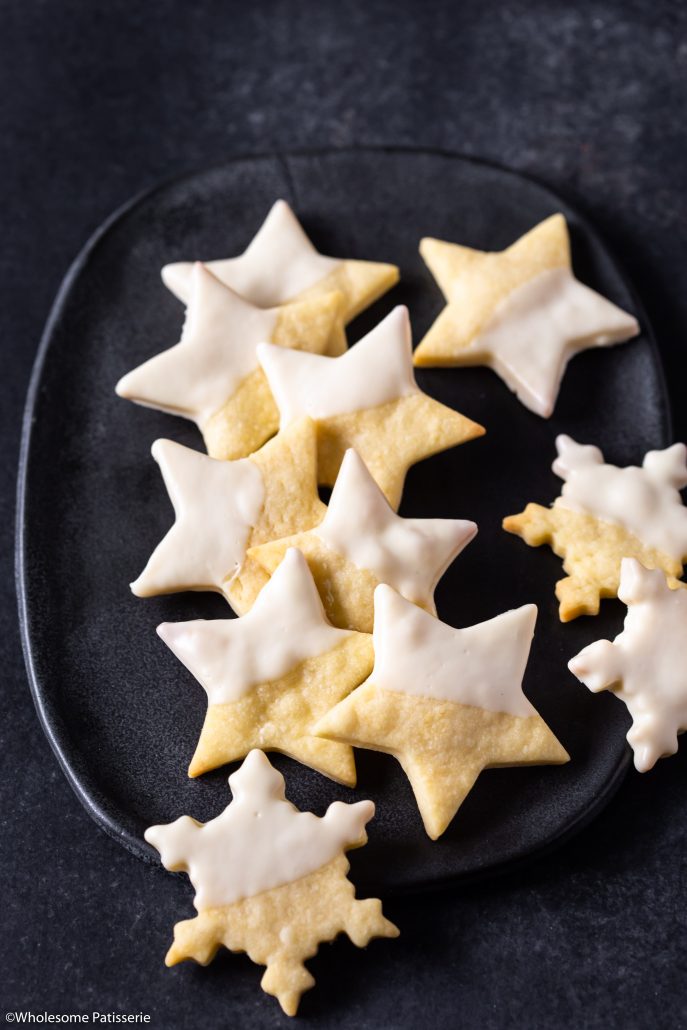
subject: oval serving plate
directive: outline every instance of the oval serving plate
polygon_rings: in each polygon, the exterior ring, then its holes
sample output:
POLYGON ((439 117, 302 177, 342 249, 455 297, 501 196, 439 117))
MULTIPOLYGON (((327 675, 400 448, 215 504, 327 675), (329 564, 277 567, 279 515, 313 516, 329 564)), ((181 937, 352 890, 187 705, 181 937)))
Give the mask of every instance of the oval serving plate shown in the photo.
POLYGON ((628 767, 626 710, 607 695, 594 697, 567 672, 566 660, 591 640, 618 632, 623 611, 618 602, 604 602, 600 617, 560 625, 553 590, 562 563, 545 548, 534 551, 500 529, 501 518, 533 500, 548 504, 560 490, 551 468, 557 432, 600 445, 609 460, 621 464, 639 462, 647 449, 668 444, 668 403, 650 327, 616 264, 590 226, 561 199, 531 180, 493 166, 447 154, 409 150, 346 150, 243 159, 168 183, 134 201, 107 221, 76 260, 59 293, 38 354, 27 403, 20 471, 17 562, 21 625, 30 684, 43 727, 70 783, 98 824, 141 858, 158 859, 142 838, 145 827, 188 813, 205 822, 227 804, 226 768, 191 782, 185 775, 205 711, 205 694, 154 633, 159 621, 230 615, 218 595, 190 594, 137 600, 128 589, 173 518, 149 445, 161 435, 202 449, 199 433, 181 419, 133 406, 115 397, 114 384, 123 373, 178 340, 184 309, 160 282, 160 266, 175 259, 224 257, 241 252, 278 196, 290 201, 319 250, 335 255, 395 262, 401 267, 402 282, 348 328, 352 343, 400 301, 409 305, 416 342, 442 307, 442 297, 416 251, 421 235, 435 236, 484 249, 501 249, 553 211, 563 211, 570 225, 577 276, 640 318, 644 332, 629 345, 578 355, 568 368, 554 417, 545 422, 523 408, 493 373, 485 369, 419 371, 422 389, 487 426, 487 436, 424 462, 410 471, 401 509, 404 515, 473 518, 480 534, 445 575, 437 593, 439 616, 455 626, 469 625, 526 602, 537 602, 540 613, 524 689, 572 755, 568 766, 491 770, 482 774, 446 834, 434 844, 425 836, 408 782, 392 757, 358 750, 359 789, 351 791, 279 755, 273 761, 286 774, 288 795, 297 805, 320 812, 334 799, 373 798, 378 807, 367 847, 350 855, 356 880, 363 889, 400 890, 485 875, 546 851, 586 823, 609 799, 628 767))

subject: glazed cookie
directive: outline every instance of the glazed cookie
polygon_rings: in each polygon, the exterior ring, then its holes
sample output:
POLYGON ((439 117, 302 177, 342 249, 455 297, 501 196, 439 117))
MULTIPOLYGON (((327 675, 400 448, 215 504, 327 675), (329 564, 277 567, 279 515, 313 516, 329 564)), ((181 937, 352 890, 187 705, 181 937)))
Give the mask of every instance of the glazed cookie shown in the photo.
POLYGON ((351 786, 355 784, 354 758, 350 747, 313 736, 312 725, 368 676, 373 663, 371 636, 334 628, 326 620, 320 598, 304 557, 298 550, 291 548, 246 615, 238 619, 165 623, 157 628, 161 638, 207 692, 208 711, 189 771, 191 778, 246 755, 253 747, 279 751, 334 779, 351 786))
POLYGON ((407 308, 398 306, 366 336, 338 359, 291 351, 268 344, 258 345, 258 356, 280 411, 282 428, 305 414, 316 420, 318 428, 318 477, 321 484, 333 486, 346 450, 351 447, 356 450, 394 509, 399 505, 408 467, 422 459, 483 434, 483 427, 429 397, 419 389, 413 374, 410 325, 407 308))
POLYGON ((345 455, 323 521, 313 529, 251 549, 247 554, 271 574, 289 547, 298 547, 307 559, 329 619, 334 625, 369 633, 373 627, 373 595, 379 582, 390 584, 403 596, 424 608, 432 614, 436 614, 433 596, 437 582, 450 564, 477 533, 476 523, 462 520, 402 518, 396 515, 355 450, 349 449, 345 455))
POLYGON ((565 763, 570 757, 524 694, 521 687, 537 614, 536 605, 527 605, 466 629, 453 629, 406 600, 386 584, 375 588, 374 668, 370 678, 318 722, 313 731, 329 739, 395 755, 410 780, 427 834, 434 840, 444 832, 483 768, 504 766, 565 763))
MULTIPOLYGON (((390 264, 328 257, 318 254, 289 205, 283 200, 277 200, 260 229, 243 254, 237 257, 206 262, 219 280, 256 305, 268 308, 295 300, 311 299, 335 290, 340 291, 344 298, 342 317, 332 337, 332 353, 342 353, 347 346, 343 326, 394 285, 399 279, 398 267, 390 264)), ((191 290, 192 262, 180 262, 165 266, 162 271, 163 282, 181 301, 187 301, 191 290)))
POLYGON ((547 544, 562 558, 567 577, 556 583, 560 620, 565 622, 584 614, 597 615, 601 598, 617 596, 621 561, 625 557, 635 557, 647 568, 661 568, 670 578, 682 575, 682 563, 687 554, 687 509, 683 506, 679 490, 687 484, 686 450, 684 444, 676 444, 662 451, 647 452, 641 468, 633 466, 621 468, 605 463, 601 452, 596 446, 580 445, 569 437, 562 435, 555 440, 558 454, 552 470, 566 482, 551 509, 530 502, 522 513, 504 518, 503 529, 521 537, 531 546, 547 544))
POLYGON ((285 798, 284 779, 260 750, 250 751, 239 770, 228 778, 234 799, 219 816, 204 825, 185 815, 172 823, 148 828, 144 838, 159 851, 163 865, 169 870, 187 872, 195 890, 194 905, 199 915, 176 924, 173 942, 164 961, 168 967, 190 958, 207 966, 222 945, 233 952, 246 952, 253 962, 267 967, 260 986, 277 999, 286 1015, 295 1016, 302 993, 315 985, 303 962, 317 952, 319 945, 345 932, 356 946, 364 947, 375 937, 398 937, 398 929, 383 917, 379 899, 356 900, 354 887, 346 877, 350 866, 343 852, 367 843, 365 826, 374 815, 373 802, 331 803, 323 818, 298 810, 285 798))
POLYGON ((239 615, 247 611, 268 579, 266 571, 246 555, 246 549, 320 522, 326 510, 318 496, 316 481, 316 439, 314 423, 306 417, 288 427, 248 458, 230 462, 219 461, 169 440, 157 440, 151 451, 159 465, 175 512, 175 523, 156 548, 138 579, 130 586, 135 595, 144 597, 187 590, 221 592, 239 615))
POLYGON ((319 295, 301 302, 268 309, 260 309, 223 284, 199 262, 191 269, 189 301, 181 341, 173 347, 155 356, 123 377, 115 387, 118 395, 143 405, 176 414, 194 421, 202 433, 209 454, 217 459, 233 460, 250 454, 278 431, 279 414, 256 356, 256 345, 269 340, 275 345, 320 353, 328 353, 332 330, 342 311, 343 295, 337 292, 319 295))
POLYGON ((639 332, 637 320, 577 280, 572 272, 568 229, 564 216, 555 213, 502 252, 484 252, 434 239, 422 239, 420 251, 448 302, 414 353, 416 366, 489 365, 528 409, 545 418, 552 414, 567 362, 574 354, 591 347, 607 346, 628 340, 639 332))
POLYGON ((611 689, 626 705, 634 722, 626 737, 634 752, 634 762, 638 772, 647 772, 660 758, 677 753, 677 734, 687 729, 687 593, 680 582, 669 585, 661 569, 648 570, 632 557, 622 560, 618 597, 627 607, 624 629, 613 641, 599 640, 585 648, 569 662, 569 669, 593 692, 611 689))

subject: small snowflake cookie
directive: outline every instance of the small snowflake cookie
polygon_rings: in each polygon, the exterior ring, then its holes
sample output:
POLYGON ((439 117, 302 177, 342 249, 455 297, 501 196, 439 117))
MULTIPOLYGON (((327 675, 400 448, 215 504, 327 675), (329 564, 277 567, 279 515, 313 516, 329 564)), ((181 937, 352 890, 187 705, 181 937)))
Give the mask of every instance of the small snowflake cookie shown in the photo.
POLYGON ((317 953, 319 945, 345 932, 356 946, 364 948, 373 937, 398 937, 399 930, 383 916, 379 899, 356 900, 354 887, 346 877, 350 866, 343 852, 367 843, 365 827, 375 812, 371 801, 331 804, 323 818, 298 810, 285 797, 283 778, 260 750, 253 750, 228 781, 234 798, 222 814, 204 825, 186 815, 169 824, 148 828, 144 837, 159 853, 167 870, 187 872, 194 888, 197 917, 175 924, 174 941, 164 960, 169 967, 189 958, 207 966, 221 946, 235 952, 246 952, 253 962, 267 967, 260 984, 265 992, 276 997, 286 1015, 295 1016, 302 993, 315 985, 303 962, 317 953))
POLYGON ((601 598, 617 596, 621 562, 624 557, 635 557, 646 567, 662 569, 669 577, 680 577, 687 552, 687 510, 682 503, 679 490, 687 484, 687 450, 681 442, 661 451, 651 451, 646 454, 641 467, 631 466, 621 468, 604 462, 602 452, 595 446, 578 444, 568 436, 559 436, 556 441, 558 456, 552 470, 565 481, 561 494, 550 509, 531 502, 522 513, 504 518, 503 529, 519 536, 530 546, 549 544, 555 553, 564 559, 563 568, 568 575, 556 584, 560 618, 564 623, 581 615, 597 615, 601 598))
POLYGON ((335 780, 353 786, 356 778, 353 751, 348 745, 321 739, 312 733, 313 724, 367 677, 374 661, 371 635, 334 628, 325 618, 322 604, 304 556, 296 549, 289 550, 247 614, 238 619, 200 620, 159 625, 157 633, 207 692, 208 706, 203 728, 188 774, 193 777, 245 756, 253 747, 281 752, 335 780))
MULTIPOLYGON (((208 268, 222 282, 253 304, 263 308, 269 308, 297 300, 310 300, 335 290, 343 295, 342 317, 332 335, 331 353, 340 353, 347 347, 342 323, 347 323, 389 289, 398 281, 399 271, 395 265, 369 261, 334 258, 322 255, 313 246, 288 203, 280 199, 274 203, 265 221, 243 254, 236 257, 206 262, 208 268)), ((166 265, 161 271, 164 284, 180 299, 187 303, 192 290, 192 262, 185 261, 166 265)))
POLYGON ((476 523, 465 520, 402 518, 395 514, 356 451, 350 448, 346 453, 323 520, 312 529, 250 549, 247 554, 270 573, 279 565, 289 547, 297 547, 305 555, 320 593, 328 618, 335 625, 370 633, 373 627, 373 593, 380 581, 391 585, 410 600, 436 615, 433 597, 436 584, 446 569, 477 533, 476 523))
POLYGON ((130 586, 135 595, 145 597, 187 590, 221 592, 239 615, 249 610, 269 574, 246 554, 248 549, 288 533, 306 529, 321 519, 326 510, 318 495, 316 478, 317 456, 315 426, 307 417, 289 426, 250 457, 230 462, 220 461, 169 440, 157 440, 151 451, 160 469, 175 512, 175 523, 154 551, 141 575, 130 586))
POLYGON ((314 419, 318 427, 318 478, 322 485, 333 486, 346 450, 354 447, 393 508, 398 508, 406 474, 411 465, 448 448, 463 443, 483 434, 483 427, 431 398, 419 389, 413 373, 410 323, 407 308, 398 306, 368 334, 342 356, 334 358, 294 351, 268 344, 258 345, 258 356, 279 409, 282 429, 305 414, 314 419))
POLYGON ((565 763, 570 757, 521 690, 537 614, 536 605, 527 605, 466 629, 453 629, 403 598, 384 583, 375 590, 374 667, 369 679, 314 725, 314 732, 333 740, 395 755, 410 780, 427 834, 435 840, 445 831, 482 769, 502 766, 565 763))
POLYGON ((647 772, 662 757, 674 754, 677 750, 677 735, 687 728, 687 592, 682 584, 669 584, 661 569, 647 569, 634 558, 624 558, 622 564, 618 596, 627 607, 624 629, 613 641, 599 640, 586 647, 569 662, 569 669, 594 693, 610 689, 625 703, 632 718, 632 726, 626 738, 633 749, 635 766, 639 772, 647 772))
POLYGON ((342 309, 342 294, 334 292, 289 305, 260 309, 221 283, 202 263, 192 265, 187 312, 180 343, 153 357, 123 377, 116 386, 117 395, 143 405, 193 420, 202 432, 208 453, 214 458, 230 460, 244 457, 257 449, 277 431, 279 420, 278 412, 257 358, 256 347, 262 342, 319 353, 331 353, 330 336, 342 309))
POLYGON ((485 252, 434 239, 422 239, 420 251, 448 302, 414 353, 416 366, 488 365, 495 371, 528 409, 545 418, 552 414, 568 359, 584 349, 622 343, 639 333, 637 320, 577 280, 572 271, 567 223, 562 214, 555 214, 542 222, 502 252, 485 252))

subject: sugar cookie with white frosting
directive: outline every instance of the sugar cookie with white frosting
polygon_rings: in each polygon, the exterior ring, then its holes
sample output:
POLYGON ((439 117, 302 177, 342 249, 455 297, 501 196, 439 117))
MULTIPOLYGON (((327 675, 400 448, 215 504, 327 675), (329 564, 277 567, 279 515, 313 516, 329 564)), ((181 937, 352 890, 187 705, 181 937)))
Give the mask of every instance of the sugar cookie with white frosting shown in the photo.
POLYGON ((333 486, 346 450, 351 447, 356 450, 393 507, 399 506, 407 469, 418 461, 484 434, 483 427, 420 391, 413 373, 410 323, 406 307, 398 306, 345 354, 337 358, 301 353, 267 344, 258 345, 258 356, 280 411, 281 428, 306 414, 316 421, 318 428, 318 477, 321 484, 333 486))
POLYGON ((596 446, 580 445, 569 437, 562 435, 556 438, 557 456, 552 470, 565 481, 561 494, 550 509, 531 502, 522 513, 504 518, 503 529, 520 537, 531 546, 549 545, 563 560, 563 568, 568 575, 556 584, 560 618, 564 623, 581 615, 598 615, 601 598, 617 596, 622 558, 635 557, 647 568, 660 568, 671 578, 681 576, 683 561, 687 555, 687 512, 679 492, 687 483, 687 450, 681 442, 661 451, 648 451, 641 466, 618 467, 604 462, 602 452, 596 446))
POLYGON ((317 590, 303 555, 297 549, 290 549, 255 601, 249 613, 238 619, 204 620, 161 624, 157 633, 207 692, 208 708, 201 735, 188 772, 193 777, 245 756, 253 747, 279 751, 334 779, 351 786, 355 784, 355 761, 350 747, 313 736, 312 725, 368 676, 373 660, 371 636, 333 627, 327 620, 317 590))
POLYGON ((584 349, 618 344, 638 335, 639 329, 636 319, 576 279, 572 270, 567 222, 562 214, 551 215, 502 252, 485 252, 430 238, 422 239, 419 250, 448 302, 416 350, 414 360, 417 366, 487 365, 494 370, 527 408, 546 419, 552 414, 568 360, 584 349))
POLYGON ((247 301, 221 282, 198 261, 192 267, 188 305, 180 342, 155 356, 121 378, 116 387, 117 394, 134 402, 184 417, 196 423, 203 436, 208 453, 218 459, 233 460, 249 455, 278 431, 279 414, 256 355, 257 344, 268 340, 275 345, 328 354, 332 329, 340 315, 343 299, 342 293, 330 292, 294 304, 262 309, 247 301))
POLYGON ((489 767, 565 763, 570 757, 521 690, 537 614, 536 605, 527 605, 465 629, 453 629, 403 598, 384 583, 375 590, 374 665, 370 678, 318 722, 313 730, 322 736, 358 747, 386 752, 396 757, 410 781, 427 834, 435 841, 446 829, 482 770, 489 767))
MULTIPOLYGON (((288 203, 283 200, 276 200, 265 221, 243 254, 232 258, 204 262, 216 277, 255 305, 267 308, 297 300, 311 300, 334 290, 342 292, 344 300, 342 315, 332 334, 330 353, 341 353, 347 348, 343 326, 398 282, 399 272, 395 265, 369 261, 334 258, 320 254, 310 241, 288 203)), ((186 303, 191 293, 192 262, 178 262, 164 266, 162 273, 163 282, 180 299, 186 303)))
POLYGON ((247 611, 268 579, 266 571, 246 554, 248 548, 319 522, 326 510, 317 493, 316 472, 317 453, 314 423, 306 418, 288 427, 248 458, 230 462, 220 461, 169 440, 156 440, 151 451, 158 464, 175 511, 175 523, 153 552, 143 572, 130 586, 135 595, 145 597, 187 590, 221 592, 239 615, 247 611))
POLYGON ((233 798, 224 812, 204 825, 185 815, 172 823, 150 827, 144 837, 160 854, 162 863, 168 870, 187 872, 195 891, 196 917, 175 924, 173 943, 164 959, 168 968, 188 958, 207 966, 222 945, 233 952, 246 952, 254 963, 267 966, 261 982, 262 990, 276 997, 286 1015, 295 1016, 302 993, 316 983, 303 962, 317 952, 319 945, 345 932, 356 946, 365 947, 373 937, 398 937, 398 929, 383 917, 379 899, 358 900, 347 876, 350 866, 343 852, 367 843, 366 826, 375 813, 372 801, 331 804, 322 818, 299 810, 285 798, 284 779, 260 750, 253 750, 229 780, 233 798))
POLYGON ((622 560, 618 597, 627 607, 624 629, 613 641, 599 640, 586 647, 569 662, 569 670, 594 693, 609 689, 625 703, 633 721, 626 738, 634 751, 634 765, 640 773, 650 770, 660 758, 675 754, 678 748, 677 735, 687 729, 687 592, 682 583, 669 583, 661 569, 648 570, 633 557, 622 560))
POLYGON ((403 518, 396 515, 355 450, 349 449, 345 455, 323 521, 316 527, 280 540, 272 541, 250 550, 248 555, 270 573, 277 567, 289 547, 297 547, 307 559, 329 619, 334 625, 370 633, 373 627, 373 594, 379 582, 389 583, 403 596, 436 615, 433 596, 436 585, 447 568, 477 533, 476 523, 464 520, 403 518))

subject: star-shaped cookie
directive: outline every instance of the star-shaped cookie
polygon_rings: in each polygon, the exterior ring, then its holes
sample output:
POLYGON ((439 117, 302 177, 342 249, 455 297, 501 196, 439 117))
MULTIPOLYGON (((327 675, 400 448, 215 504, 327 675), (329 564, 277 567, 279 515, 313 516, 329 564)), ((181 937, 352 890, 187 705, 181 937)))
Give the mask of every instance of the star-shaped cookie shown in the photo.
POLYGON ((246 755, 254 747, 279 751, 340 782, 355 785, 355 766, 351 747, 314 737, 312 725, 368 676, 373 663, 371 636, 335 628, 328 623, 315 585, 303 554, 291 548, 246 615, 238 619, 163 623, 157 633, 207 692, 208 708, 202 732, 188 774, 193 777, 246 755))
POLYGON ((357 451, 392 506, 396 509, 400 502, 405 476, 409 467, 422 459, 483 434, 483 427, 426 395, 419 388, 413 375, 410 325, 407 308, 400 305, 343 356, 333 358, 287 350, 268 344, 258 345, 258 356, 280 411, 282 428, 305 414, 311 416, 318 424, 318 476, 321 484, 333 486, 345 452, 350 446, 357 451))
MULTIPOLYGON (((398 268, 392 264, 327 257, 317 252, 287 202, 279 199, 271 209, 265 221, 243 254, 237 257, 205 262, 216 277, 255 305, 268 308, 295 300, 310 299, 333 290, 340 291, 344 296, 343 323, 347 323, 395 284, 399 277, 398 268)), ((162 271, 163 282, 183 302, 190 296, 192 262, 179 262, 166 265, 162 271)), ((341 353, 346 347, 345 335, 342 329, 333 336, 334 353, 341 353)))
POLYGON ((414 353, 416 366, 488 365, 495 371, 528 409, 545 418, 552 414, 567 361, 583 349, 622 343, 640 332, 636 319, 573 277, 568 230, 564 215, 556 214, 543 221, 502 252, 485 252, 430 238, 423 239, 419 249, 448 302, 414 353))
POLYGON ((395 514, 356 451, 350 448, 345 454, 323 521, 312 529, 250 549, 249 556, 269 572, 273 572, 289 547, 297 547, 305 555, 321 596, 328 618, 335 625, 370 633, 373 627, 373 597, 376 586, 381 582, 391 585, 403 596, 436 615, 433 595, 437 582, 450 564, 477 533, 476 523, 462 520, 402 518, 395 514))
POLYGON ((343 931, 357 947, 365 947, 373 937, 397 937, 398 929, 383 917, 379 899, 356 900, 354 887, 346 877, 350 866, 343 852, 367 843, 365 827, 374 814, 373 802, 331 803, 322 819, 309 812, 301 812, 285 798, 284 779, 260 750, 250 751, 239 770, 228 778, 234 799, 221 814, 204 825, 186 815, 169 824, 150 827, 144 837, 159 852, 164 866, 169 870, 187 872, 195 890, 196 917, 176 924, 173 942, 164 961, 168 967, 190 958, 206 966, 222 945, 233 952, 246 952, 254 963, 267 966, 261 985, 265 992, 276 997, 286 1015, 295 1016, 302 993, 315 985, 303 962, 317 952, 320 943, 332 940, 343 931))
POLYGON ((326 510, 318 496, 316 481, 316 439, 314 423, 306 418, 292 424, 248 458, 230 462, 220 461, 168 440, 156 440, 151 452, 158 463, 175 512, 175 523, 152 554, 143 572, 130 587, 137 596, 143 597, 188 590, 221 592, 239 615, 248 610, 268 578, 266 572, 245 554, 248 548, 313 525, 322 518, 326 510))
POLYGON ((395 755, 410 780, 427 834, 436 840, 446 829, 483 768, 504 766, 565 763, 570 757, 521 690, 537 613, 536 605, 527 605, 466 629, 453 629, 409 602, 384 583, 375 590, 374 669, 368 680, 318 722, 313 731, 329 739, 395 755))
POLYGON ((613 641, 599 640, 586 647, 568 663, 570 670, 593 692, 611 689, 626 705, 634 721, 626 737, 633 750, 635 766, 639 772, 647 772, 660 758, 676 753, 678 748, 677 735, 687 728, 687 592, 682 584, 674 583, 670 587, 662 570, 648 570, 634 558, 624 558, 622 564, 618 596, 628 608, 623 630, 613 641))
POLYGON ((123 377, 115 387, 118 395, 140 404, 182 416, 195 422, 201 431, 209 454, 218 459, 233 460, 250 454, 277 432, 279 413, 257 359, 256 348, 259 343, 270 340, 275 345, 328 354, 332 330, 340 315, 343 297, 336 291, 299 302, 269 309, 258 308, 222 283, 199 262, 192 265, 188 306, 180 343, 155 356, 123 377))
POLYGON ((555 584, 561 622, 567 622, 581 615, 598 615, 601 598, 617 596, 621 559, 634 556, 648 568, 661 568, 670 578, 682 575, 682 563, 687 554, 687 512, 678 491, 687 484, 687 450, 683 444, 676 444, 662 451, 648 451, 641 467, 631 466, 623 468, 605 463, 602 453, 596 446, 578 444, 568 436, 561 435, 555 440, 558 454, 552 470, 566 482, 561 493, 550 509, 530 502, 522 513, 504 518, 503 529, 519 536, 532 547, 548 543, 555 553, 563 558, 563 567, 568 576, 555 584))

